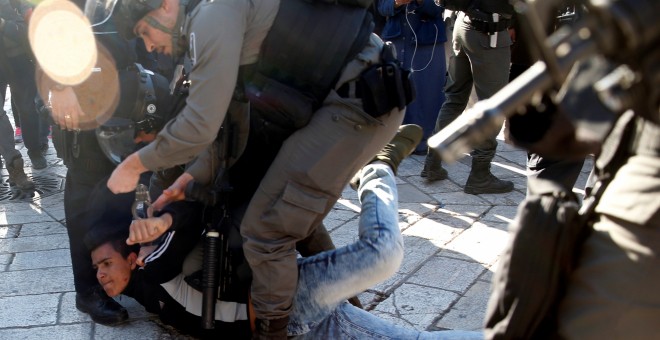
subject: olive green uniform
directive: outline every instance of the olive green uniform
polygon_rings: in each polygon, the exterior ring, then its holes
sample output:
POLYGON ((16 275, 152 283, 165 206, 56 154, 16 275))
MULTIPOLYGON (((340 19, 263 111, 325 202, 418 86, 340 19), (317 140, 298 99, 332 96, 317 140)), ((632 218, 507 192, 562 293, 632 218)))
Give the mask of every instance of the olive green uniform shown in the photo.
MULTIPOLYGON (((258 319, 278 319, 288 315, 296 287, 297 273, 295 243, 312 233, 334 205, 353 174, 371 159, 395 134, 403 118, 403 111, 396 109, 376 119, 362 111, 362 100, 358 98, 342 98, 333 90, 314 114, 309 124, 297 131, 286 140, 253 197, 241 226, 245 255, 253 271, 252 299, 258 319)), ((279 1, 269 0, 235 1, 203 1, 190 13, 184 26, 184 33, 189 43, 188 52, 193 64, 190 74, 191 86, 186 108, 163 129, 155 141, 139 151, 141 162, 151 170, 159 170, 191 161, 211 145, 224 119, 236 85, 240 66, 257 62, 261 45, 269 30, 278 11, 279 1)), ((362 71, 372 64, 379 62, 382 41, 373 34, 368 44, 353 60, 349 61, 338 78, 336 88, 357 78, 362 71)), ((210 180, 212 165, 201 161, 215 162, 214 157, 203 157, 188 171, 199 181, 210 180)))

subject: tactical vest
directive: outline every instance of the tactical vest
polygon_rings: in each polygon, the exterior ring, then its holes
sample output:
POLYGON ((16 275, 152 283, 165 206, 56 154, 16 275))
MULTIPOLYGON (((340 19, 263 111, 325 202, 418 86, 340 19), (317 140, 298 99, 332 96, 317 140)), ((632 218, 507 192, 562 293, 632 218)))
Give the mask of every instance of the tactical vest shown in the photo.
POLYGON ((306 125, 335 84, 344 66, 358 54, 366 45, 373 30, 373 19, 368 10, 371 0, 341 0, 337 2, 329 0, 283 0, 273 24, 262 45, 259 60, 245 80, 245 95, 250 102, 253 111, 267 113, 267 119, 282 128, 295 130, 306 125))

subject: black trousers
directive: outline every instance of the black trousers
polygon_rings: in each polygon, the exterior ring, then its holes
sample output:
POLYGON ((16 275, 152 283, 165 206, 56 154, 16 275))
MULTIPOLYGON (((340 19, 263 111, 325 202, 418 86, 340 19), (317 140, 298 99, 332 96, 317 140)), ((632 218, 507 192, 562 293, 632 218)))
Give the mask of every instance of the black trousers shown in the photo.
MULTIPOLYGON (((76 292, 81 293, 97 285, 96 272, 92 266, 91 255, 84 242, 84 238, 90 228, 90 224, 86 222, 87 206, 95 186, 111 174, 115 166, 107 159, 98 145, 94 131, 82 131, 77 138, 80 152, 77 158, 72 157, 64 161, 68 168, 65 185, 64 202, 65 213, 75 287, 76 292)), ((71 140, 65 146, 68 150, 72 150, 71 140)))

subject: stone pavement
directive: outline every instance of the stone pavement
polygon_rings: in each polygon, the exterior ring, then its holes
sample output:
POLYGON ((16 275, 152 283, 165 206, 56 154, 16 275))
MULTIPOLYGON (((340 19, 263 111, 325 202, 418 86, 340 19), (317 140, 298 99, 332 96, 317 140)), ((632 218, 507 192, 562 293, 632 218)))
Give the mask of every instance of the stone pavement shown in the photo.
MULTIPOLYGON (((515 189, 512 193, 493 195, 471 195, 461 192, 469 171, 469 157, 448 166, 450 179, 430 184, 419 177, 424 156, 411 156, 400 166, 398 179, 400 224, 405 244, 405 256, 401 268, 393 277, 361 294, 360 299, 370 312, 401 325, 422 330, 456 329, 479 330, 485 311, 493 272, 507 239, 507 225, 514 217, 518 203, 524 198, 526 188, 525 167, 526 153, 501 142, 492 169, 498 177, 514 181, 515 189)), ((63 194, 66 169, 51 146, 47 156, 49 168, 38 171, 32 170, 23 144, 17 144, 26 159, 26 172, 37 182, 37 192, 33 198, 23 199, 15 197, 9 189, 6 168, 2 167, 0 187, 0 339, 189 339, 161 323, 132 299, 121 296, 119 301, 130 310, 130 322, 116 327, 108 327, 94 323, 88 316, 75 308, 75 297, 64 217, 63 194)), ((337 246, 347 245, 357 239, 357 231, 359 204, 355 192, 348 187, 325 222, 337 246)), ((584 186, 592 161, 588 159, 574 191, 584 186)))

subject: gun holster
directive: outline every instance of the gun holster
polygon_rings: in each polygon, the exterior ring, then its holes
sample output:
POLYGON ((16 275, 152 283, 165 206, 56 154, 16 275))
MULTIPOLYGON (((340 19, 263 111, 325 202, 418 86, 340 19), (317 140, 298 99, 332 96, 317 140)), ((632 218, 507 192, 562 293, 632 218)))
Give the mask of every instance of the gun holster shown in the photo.
POLYGON ((409 103, 415 99, 415 90, 413 84, 410 80, 410 71, 402 68, 401 62, 396 59, 396 54, 394 45, 389 41, 384 44, 381 54, 381 63, 370 67, 362 73, 358 82, 359 91, 362 97, 364 111, 374 117, 378 117, 390 112, 394 108, 401 110, 409 103))
POLYGON ((63 160, 64 164, 69 165, 73 157, 71 149, 68 145, 69 141, 71 137, 67 130, 61 129, 56 125, 52 125, 52 140, 54 148, 55 148, 57 157, 63 160))

